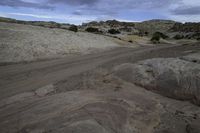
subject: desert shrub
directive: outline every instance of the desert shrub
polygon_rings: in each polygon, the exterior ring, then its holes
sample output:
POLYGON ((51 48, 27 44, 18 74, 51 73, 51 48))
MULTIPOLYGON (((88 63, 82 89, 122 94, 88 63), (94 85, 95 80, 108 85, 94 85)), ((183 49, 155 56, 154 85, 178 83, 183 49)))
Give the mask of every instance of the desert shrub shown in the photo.
POLYGON ((88 27, 88 29, 87 27, 85 31, 95 33, 99 33, 100 32, 98 28, 88 27))
POLYGON ((33 23, 32 25, 41 26, 41 27, 45 27, 45 25, 41 23, 38 23, 37 25, 33 23))
POLYGON ((149 33, 147 31, 144 33, 147 37, 149 33))
POLYGON ((151 40, 153 43, 159 43, 159 42, 161 38, 163 39, 170 38, 168 36, 163 33, 159 32, 155 32, 152 37, 151 40))
POLYGON ((185 38, 184 37, 184 35, 183 35, 178 34, 173 37, 173 38, 177 40, 185 38))
POLYGON ((57 23, 55 25, 56 28, 61 28, 61 24, 57 23))
POLYGON ((184 37, 184 38, 188 39, 192 39, 192 35, 189 34, 184 37))
POLYGON ((109 28, 108 33, 113 34, 120 34, 120 31, 115 29, 110 29, 109 28))
POLYGON ((153 34, 152 38, 151 39, 152 42, 155 43, 159 43, 160 39, 161 38, 159 34, 153 34))
POLYGON ((140 33, 135 34, 141 37, 145 36, 144 35, 142 32, 138 32, 140 33))
POLYGON ((25 24, 25 21, 23 21, 17 20, 19 21, 15 21, 15 23, 20 24, 25 24))
POLYGON ((170 38, 168 36, 161 32, 156 32, 152 35, 155 36, 161 36, 159 37, 165 39, 170 38))
POLYGON ((55 28, 60 28, 61 26, 62 25, 54 22, 49 22, 45 23, 44 21, 44 27, 55 28))
POLYGON ((78 27, 75 25, 71 25, 69 28, 70 31, 78 32, 78 27))
POLYGON ((139 31, 139 33, 135 34, 141 37, 146 36, 150 35, 149 34, 149 32, 145 31, 139 31))

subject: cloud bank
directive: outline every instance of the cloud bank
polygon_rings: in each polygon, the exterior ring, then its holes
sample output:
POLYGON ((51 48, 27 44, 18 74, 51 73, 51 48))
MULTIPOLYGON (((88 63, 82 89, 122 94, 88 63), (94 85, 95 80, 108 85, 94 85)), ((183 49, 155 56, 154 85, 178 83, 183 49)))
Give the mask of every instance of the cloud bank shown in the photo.
POLYGON ((17 7, 25 7, 30 8, 45 9, 53 9, 53 6, 50 6, 46 4, 42 3, 38 3, 28 2, 21 0, 1 0, 0 3, 1 6, 17 7))
MULTIPOLYGON (((114 18, 130 20, 133 20, 134 18, 138 18, 138 20, 153 19, 153 18, 158 19, 172 19, 180 21, 197 21, 200 17, 200 0, 189 0, 191 1, 185 0, 0 0, 0 6, 4 7, 23 8, 35 10, 42 10, 44 14, 49 12, 48 16, 50 16, 50 13, 59 13, 58 16, 71 16, 75 18, 80 18, 80 21, 89 16, 91 18, 95 18, 95 20, 114 18)), ((33 12, 24 12, 24 11, 20 14, 33 14, 32 17, 35 17, 33 12)), ((37 15, 38 17, 38 12, 37 15)))

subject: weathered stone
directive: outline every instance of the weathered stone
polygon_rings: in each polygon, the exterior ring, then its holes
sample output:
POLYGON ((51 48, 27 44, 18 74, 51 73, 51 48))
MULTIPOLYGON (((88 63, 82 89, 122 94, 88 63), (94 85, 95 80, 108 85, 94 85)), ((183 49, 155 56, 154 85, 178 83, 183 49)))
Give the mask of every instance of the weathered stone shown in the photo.
POLYGON ((140 62, 136 64, 124 64, 119 66, 115 68, 115 74, 122 78, 122 79, 136 84, 144 87, 147 89, 155 91, 165 96, 177 99, 186 100, 192 101, 197 104, 200 104, 200 64, 185 60, 184 60, 177 58, 170 58, 166 59, 160 58, 156 58, 158 59, 152 59, 140 62))

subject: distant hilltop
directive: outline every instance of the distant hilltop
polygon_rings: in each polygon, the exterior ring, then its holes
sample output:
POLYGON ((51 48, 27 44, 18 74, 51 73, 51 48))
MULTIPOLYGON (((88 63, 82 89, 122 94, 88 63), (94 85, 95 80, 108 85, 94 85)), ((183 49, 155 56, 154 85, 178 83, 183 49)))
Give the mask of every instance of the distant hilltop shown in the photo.
MULTIPOLYGON (((183 33, 192 32, 200 32, 200 23, 189 22, 183 23, 178 22, 170 20, 152 19, 154 20, 150 20, 141 22, 121 22, 117 20, 112 20, 102 21, 96 22, 98 21, 93 21, 88 23, 84 23, 77 27, 81 30, 84 30, 89 27, 97 28, 100 30, 98 31, 106 32, 110 29, 114 29, 118 30, 123 33, 123 32, 130 33, 148 34, 152 34, 157 31, 165 33, 172 32, 185 32, 183 33)), ((40 26, 50 28, 54 28, 69 29, 70 26, 72 26, 71 24, 59 23, 51 21, 50 22, 40 21, 25 21, 8 18, 0 17, 0 22, 16 23, 21 24, 27 24, 36 26, 40 26)))
POLYGON ((116 20, 98 21, 100 22, 94 21, 87 23, 83 23, 82 26, 85 27, 96 27, 102 29, 102 30, 108 28, 118 28, 119 30, 130 31, 135 31, 143 33, 147 32, 151 34, 157 31, 166 33, 167 32, 200 32, 200 23, 190 22, 183 23, 174 21, 173 20, 169 20, 153 19, 154 20, 150 20, 141 22, 121 22, 116 20))
POLYGON ((67 28, 71 25, 69 24, 59 23, 51 21, 28 21, 18 20, 10 18, 0 17, 0 22, 15 23, 20 24, 24 24, 36 26, 40 26, 50 28, 56 28, 69 29, 67 28))

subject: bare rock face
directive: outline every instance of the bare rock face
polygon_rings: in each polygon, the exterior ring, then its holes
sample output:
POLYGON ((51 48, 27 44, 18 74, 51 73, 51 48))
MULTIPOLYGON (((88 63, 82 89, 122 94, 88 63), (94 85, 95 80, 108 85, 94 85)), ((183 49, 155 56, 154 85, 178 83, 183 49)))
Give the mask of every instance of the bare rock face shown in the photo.
POLYGON ((165 59, 161 58, 147 60, 140 62, 136 64, 124 64, 116 67, 115 70, 115 74, 122 78, 123 79, 129 82, 131 82, 144 87, 147 89, 157 92, 165 96, 170 97, 175 99, 186 100, 194 102, 194 103, 199 105, 200 103, 200 64, 197 63, 199 59, 196 59, 199 56, 195 56, 195 59, 197 62, 195 60, 195 64, 193 61, 194 56, 186 56, 188 57, 183 57, 186 59, 173 58, 169 58, 165 59))

